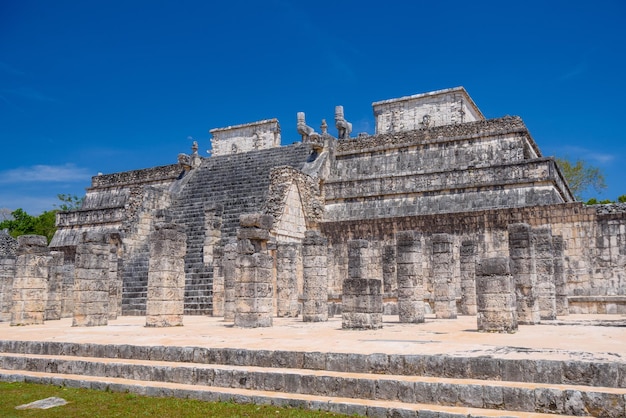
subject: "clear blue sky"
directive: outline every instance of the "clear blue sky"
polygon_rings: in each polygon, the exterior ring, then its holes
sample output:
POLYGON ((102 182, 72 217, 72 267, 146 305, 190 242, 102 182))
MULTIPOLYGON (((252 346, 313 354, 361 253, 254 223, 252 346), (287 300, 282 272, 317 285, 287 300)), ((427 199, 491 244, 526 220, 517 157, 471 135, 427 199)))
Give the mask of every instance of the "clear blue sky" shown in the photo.
POLYGON ((605 171, 608 189, 597 197, 613 199, 626 192, 623 173, 626 166, 626 70, 626 1, 613 1, 421 1, 189 1, 46 1, 6 0, 0 4, 0 208, 21 208, 34 215, 53 208, 59 193, 83 195, 93 175, 175 163, 178 152, 190 152, 192 138, 197 140, 203 152, 210 147, 209 129, 276 117, 281 123, 283 145, 300 139, 295 127, 297 111, 306 111, 308 124, 317 128, 324 117, 332 125, 334 105, 344 105, 346 118, 354 124, 354 132, 374 132, 371 102, 463 85, 487 118, 509 115, 521 115, 544 154, 582 158, 605 171))

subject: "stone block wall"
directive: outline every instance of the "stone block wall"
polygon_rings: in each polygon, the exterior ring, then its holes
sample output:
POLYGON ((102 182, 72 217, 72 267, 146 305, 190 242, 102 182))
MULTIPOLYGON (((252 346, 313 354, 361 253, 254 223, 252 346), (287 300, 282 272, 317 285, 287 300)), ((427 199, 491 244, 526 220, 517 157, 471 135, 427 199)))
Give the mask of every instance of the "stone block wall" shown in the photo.
POLYGON ((280 132, 280 127, 277 119, 269 119, 256 122, 222 128, 211 129, 210 132, 213 136, 211 143, 211 152, 213 156, 219 156, 246 152, 255 150, 271 148, 280 146, 281 139, 280 132))
POLYGON ((376 134, 411 130, 424 129, 430 127, 469 122, 479 120, 484 120, 484 117, 467 93, 463 87, 458 87, 405 97, 381 101, 373 103, 373 109, 376 120, 376 134))

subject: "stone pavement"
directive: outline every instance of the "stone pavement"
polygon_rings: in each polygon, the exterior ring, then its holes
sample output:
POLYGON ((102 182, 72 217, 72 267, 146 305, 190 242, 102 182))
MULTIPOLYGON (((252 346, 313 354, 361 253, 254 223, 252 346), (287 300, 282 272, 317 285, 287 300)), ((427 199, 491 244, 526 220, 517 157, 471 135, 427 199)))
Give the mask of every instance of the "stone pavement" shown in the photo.
POLYGON ((535 359, 558 360, 577 359, 589 361, 626 361, 626 315, 571 315, 537 325, 520 325, 517 334, 484 333, 476 331, 476 316, 459 316, 456 320, 438 319, 428 315, 424 324, 403 324, 394 316, 385 316, 382 330, 343 330, 340 316, 331 317, 328 322, 303 323, 300 318, 274 318, 274 326, 267 328, 237 328, 219 318, 199 316, 184 316, 183 327, 157 328, 145 327, 146 317, 118 317, 106 326, 88 327, 71 327, 71 319, 48 321, 43 325, 12 327, 7 323, 0 323, 0 340, 46 341, 103 344, 125 344, 155 346, 185 346, 219 348, 234 348, 254 350, 273 350, 370 354, 376 353, 440 355, 470 357, 475 356, 488 356, 511 359, 535 359))

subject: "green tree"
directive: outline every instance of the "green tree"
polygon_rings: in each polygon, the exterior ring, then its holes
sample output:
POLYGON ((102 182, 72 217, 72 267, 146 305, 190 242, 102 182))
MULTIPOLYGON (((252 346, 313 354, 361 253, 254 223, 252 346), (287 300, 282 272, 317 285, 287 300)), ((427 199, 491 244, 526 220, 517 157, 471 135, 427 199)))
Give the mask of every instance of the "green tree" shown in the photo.
POLYGON ((58 205, 54 205, 58 210, 63 211, 69 211, 76 210, 81 208, 84 200, 84 197, 79 198, 79 197, 75 195, 65 194, 58 194, 57 197, 62 203, 58 205))
POLYGON ((21 235, 26 235, 30 234, 47 236, 46 237, 49 243, 50 242, 56 230, 55 222, 56 220, 56 210, 47 211, 36 217, 30 215, 22 209, 20 208, 12 212, 11 213, 12 219, 8 219, 0 222, 0 229, 8 229, 10 235, 15 238, 21 235))
POLYGON ((600 192, 606 188, 605 178, 600 168, 595 167, 580 159, 577 160, 573 163, 566 158, 555 158, 557 163, 570 188, 570 189, 576 200, 581 201, 584 193, 590 189, 600 192))

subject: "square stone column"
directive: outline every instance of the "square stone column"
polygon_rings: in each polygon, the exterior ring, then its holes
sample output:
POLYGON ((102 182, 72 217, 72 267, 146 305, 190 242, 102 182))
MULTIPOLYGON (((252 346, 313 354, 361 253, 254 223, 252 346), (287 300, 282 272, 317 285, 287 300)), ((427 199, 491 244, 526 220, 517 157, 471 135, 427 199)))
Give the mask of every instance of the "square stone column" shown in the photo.
POLYGON ((223 312, 224 320, 230 322, 234 322, 235 312, 235 281, 237 274, 236 260, 237 258, 237 244, 234 242, 228 242, 224 245, 222 263, 222 271, 224 283, 224 308, 223 312))
POLYGON ((62 315, 63 291, 64 256, 63 252, 57 251, 50 251, 51 260, 50 258, 46 309, 45 320, 60 320, 62 315))
POLYGON ((12 288, 11 326, 22 325, 43 324, 47 302, 49 267, 51 260, 46 237, 37 235, 23 235, 18 237, 17 258, 15 268, 15 275, 12 288))
POLYGON ((327 240, 317 231, 306 231, 302 249, 303 253, 303 274, 304 278, 303 289, 303 322, 322 322, 328 320, 328 290, 327 267, 327 240))
POLYGON ((397 283, 398 305, 399 321, 403 323, 423 323, 425 319, 423 276, 421 246, 421 235, 413 231, 401 231, 396 234, 396 261, 397 283))
POLYGON ((518 320, 520 324, 527 325, 531 325, 539 323, 540 317, 536 285, 537 280, 536 276, 535 253, 535 249, 532 243, 532 233, 530 225, 522 223, 508 225, 509 242, 510 268, 514 281, 518 320))
POLYGON ((557 315, 556 306, 556 290, 554 276, 554 259, 551 227, 539 227, 532 229, 537 279, 537 293, 540 316, 540 320, 555 320, 557 315))
POLYGON ((12 255, 8 256, 0 257, 0 322, 7 322, 11 320, 12 296, 13 283, 16 269, 16 256, 12 255))
POLYGON ((235 281, 235 311, 234 322, 235 326, 245 328, 270 327, 274 324, 272 318, 274 293, 273 284, 273 272, 274 262, 273 257, 269 254, 267 246, 270 237, 269 232, 273 224, 273 216, 255 213, 240 216, 240 227, 237 233, 238 243, 238 254, 236 262, 237 271, 235 281))
POLYGON ((74 300, 73 326, 102 326, 108 324, 109 306, 109 280, 111 247, 106 233, 95 231, 89 231, 82 234, 81 240, 76 249, 74 290, 73 294, 74 300))
POLYGON ((155 229, 150 235, 150 252, 146 306, 146 327, 162 327, 183 326, 185 282, 184 257, 186 253, 186 246, 187 236, 180 227, 171 223, 161 223, 155 225, 155 229))
POLYGON ((297 270, 300 248, 300 244, 293 242, 277 243, 276 256, 276 269, 277 317, 298 317, 299 311, 297 270))
POLYGON ((565 271, 564 248, 565 244, 562 236, 553 236, 552 240, 554 256, 554 275, 555 287, 556 309, 558 316, 564 316, 569 315, 569 311, 567 289, 567 284, 565 271))
POLYGON ((432 242, 433 260, 432 265, 433 277, 434 309, 437 319, 457 319, 456 296, 454 278, 453 236, 446 234, 434 234, 432 237, 432 242))
POLYGON ((377 329, 382 328, 383 301, 382 296, 382 280, 368 278, 368 265, 370 261, 368 240, 350 240, 348 244, 348 277, 343 281, 342 296, 342 329, 377 329))
POLYGON ((460 265, 461 287, 461 292, 460 313, 463 315, 477 315, 476 284, 475 276, 476 272, 476 242, 472 240, 463 240, 460 249, 460 265))
POLYGON ((514 333, 518 328, 513 281, 513 277, 510 272, 509 259, 505 257, 482 259, 476 267, 477 309, 477 325, 479 331, 489 332, 514 333))

